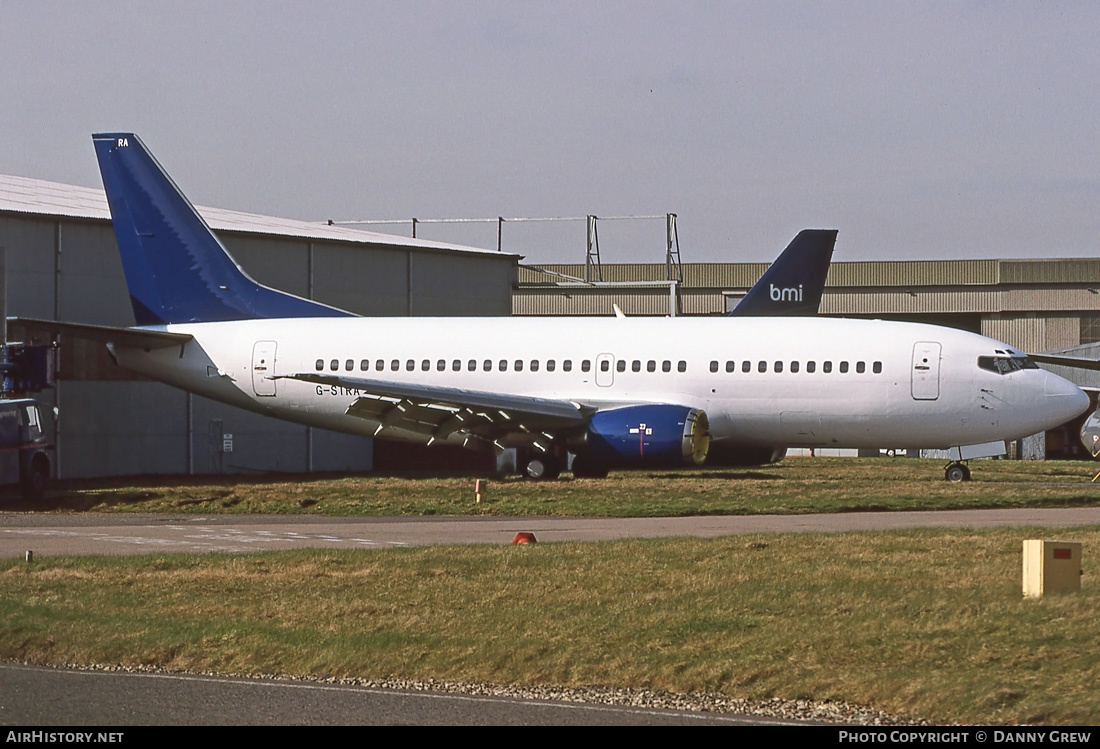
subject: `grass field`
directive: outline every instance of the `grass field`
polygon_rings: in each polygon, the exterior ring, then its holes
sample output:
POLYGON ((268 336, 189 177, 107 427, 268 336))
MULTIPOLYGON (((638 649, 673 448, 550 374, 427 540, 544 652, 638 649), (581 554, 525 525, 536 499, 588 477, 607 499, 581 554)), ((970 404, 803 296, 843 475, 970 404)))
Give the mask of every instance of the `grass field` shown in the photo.
MULTIPOLYGON (((445 547, 368 551, 76 558, 0 562, 0 658, 59 665, 141 666, 186 671, 319 677, 397 678, 560 686, 598 685, 719 693, 733 697, 836 700, 935 722, 1093 724, 1100 717, 1100 590, 1087 574, 1080 594, 1025 601, 1020 594, 1021 540, 1051 533, 1026 529, 741 536, 709 540, 680 539, 507 547, 445 547)), ((474 504, 472 479, 449 477, 273 477, 68 483, 50 492, 53 512, 282 513, 346 515, 561 515, 632 516, 1093 505, 1100 503, 1094 463, 985 461, 972 463, 973 482, 946 484, 939 461, 814 458, 737 471, 620 473, 605 480, 491 481, 483 503, 474 504)), ((1085 543, 1085 571, 1100 540, 1100 528, 1080 528, 1053 536, 1085 543)))
MULTIPOLYGON (((974 481, 952 484, 942 480, 943 461, 890 458, 792 458, 764 468, 618 472, 603 480, 565 478, 544 483, 515 478, 490 480, 482 502, 475 503, 473 477, 401 477, 387 476, 163 477, 63 483, 51 491, 45 507, 58 511, 363 515, 530 515, 647 517, 724 514, 790 513, 1042 506, 1100 505, 1100 485, 1090 481, 1099 466, 1091 462, 985 460, 972 462, 974 481)), ((31 509, 14 501, 10 507, 31 509)))
MULTIPOLYGON (((394 550, 50 559, 33 563, 0 561, 0 657, 37 663, 156 667, 183 671, 323 677, 398 678, 537 685, 597 685, 721 693, 732 697, 835 700, 942 723, 1095 724, 1100 711, 1100 589, 1087 583, 1079 594, 1024 601, 1020 592, 1021 539, 1033 534, 1018 529, 985 531, 915 531, 826 535, 792 534, 697 540, 651 540, 510 547, 438 547, 394 550)), ((1058 533, 1086 544, 1086 559, 1100 541, 1100 528, 1058 533)))

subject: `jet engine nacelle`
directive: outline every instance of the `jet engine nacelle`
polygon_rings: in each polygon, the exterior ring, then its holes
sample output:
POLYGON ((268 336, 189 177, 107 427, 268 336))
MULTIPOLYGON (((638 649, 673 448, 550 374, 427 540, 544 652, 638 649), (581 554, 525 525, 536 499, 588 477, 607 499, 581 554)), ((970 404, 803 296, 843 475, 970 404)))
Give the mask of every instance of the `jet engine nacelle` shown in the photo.
POLYGON ((710 443, 708 419, 705 412, 699 409, 675 405, 660 404, 632 406, 598 412, 592 417, 581 444, 574 449, 587 460, 611 466, 700 465, 705 462, 710 443))

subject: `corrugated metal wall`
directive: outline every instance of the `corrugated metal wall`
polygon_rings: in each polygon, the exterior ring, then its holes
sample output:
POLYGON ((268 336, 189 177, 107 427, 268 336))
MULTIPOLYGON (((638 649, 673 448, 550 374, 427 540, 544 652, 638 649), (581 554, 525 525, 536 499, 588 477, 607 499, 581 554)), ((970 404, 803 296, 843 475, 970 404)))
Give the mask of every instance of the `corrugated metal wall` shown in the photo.
MULTIPOLYGON (((821 308, 822 314, 914 319, 975 329, 1025 350, 1038 351, 1076 344, 1080 339, 1081 317, 1100 314, 1100 260, 989 260, 980 260, 835 263, 831 266, 821 308)), ((552 277, 522 266, 512 308, 515 315, 611 315, 614 302, 630 315, 666 315, 669 309, 667 288, 554 286, 552 277)), ((721 314, 734 304, 768 267, 765 263, 738 264, 684 264, 679 310, 683 314, 721 314)), ((667 276, 665 264, 602 265, 602 279, 609 283, 660 282, 667 276)), ((541 266, 570 276, 583 277, 584 265, 541 266)))
POLYGON ((1028 315, 999 315, 982 318, 982 334, 1008 343, 1024 351, 1035 352, 1048 351, 1078 345, 1080 341, 1080 324, 1078 316, 1046 316, 1035 314, 1028 315))

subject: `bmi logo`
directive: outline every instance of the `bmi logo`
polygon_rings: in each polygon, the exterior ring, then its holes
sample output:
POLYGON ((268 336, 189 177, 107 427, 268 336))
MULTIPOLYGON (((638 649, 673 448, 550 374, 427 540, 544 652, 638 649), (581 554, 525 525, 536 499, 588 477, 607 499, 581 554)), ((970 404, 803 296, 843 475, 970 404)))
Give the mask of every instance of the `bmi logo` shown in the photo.
POLYGON ((803 288, 801 284, 796 288, 778 288, 773 284, 769 284, 769 290, 771 301, 785 301, 783 302, 795 301, 799 302, 803 301, 803 288))

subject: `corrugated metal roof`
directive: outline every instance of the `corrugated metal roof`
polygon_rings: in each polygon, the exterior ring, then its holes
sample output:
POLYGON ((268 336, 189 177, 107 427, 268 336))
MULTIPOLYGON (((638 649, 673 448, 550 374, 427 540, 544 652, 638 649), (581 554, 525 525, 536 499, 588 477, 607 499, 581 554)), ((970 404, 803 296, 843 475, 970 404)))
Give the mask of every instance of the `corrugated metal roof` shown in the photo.
MULTIPOLYGON (((213 230, 293 237, 308 240, 324 240, 454 252, 466 252, 500 256, 521 257, 512 253, 366 231, 345 227, 201 206, 195 207, 213 230)), ((0 175, 0 211, 54 217, 58 216, 97 220, 110 220, 110 214, 103 190, 8 175, 0 175)))
MULTIPOLYGON (((1100 258, 1027 260, 1009 259, 835 262, 830 267, 826 286, 834 288, 995 286, 999 285, 1100 283, 1100 258)), ((763 263, 694 263, 682 265, 684 288, 746 289, 752 286, 769 266, 763 263)), ((665 280, 667 270, 663 263, 645 264, 602 264, 602 281, 613 283, 665 280)), ((534 267, 583 278, 585 267, 579 264, 520 266, 520 284, 542 284, 555 282, 554 276, 537 272, 534 267)))

